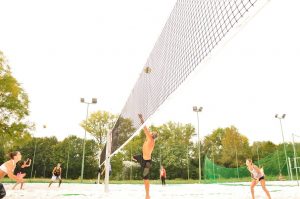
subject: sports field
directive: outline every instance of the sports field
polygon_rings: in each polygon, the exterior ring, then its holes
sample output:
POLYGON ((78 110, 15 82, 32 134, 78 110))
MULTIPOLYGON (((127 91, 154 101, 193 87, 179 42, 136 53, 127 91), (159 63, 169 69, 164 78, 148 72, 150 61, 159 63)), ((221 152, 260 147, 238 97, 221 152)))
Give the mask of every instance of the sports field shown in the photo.
MULTIPOLYGON (((25 184, 25 190, 11 190, 13 184, 7 183, 3 185, 5 186, 7 193, 6 199, 34 199, 39 198, 43 199, 70 198, 82 198, 117 199, 144 199, 144 187, 140 184, 136 185, 128 184, 115 184, 109 185, 109 193, 104 193, 104 185, 90 184, 75 184, 71 183, 67 184, 63 184, 59 189, 54 183, 50 189, 46 183, 31 183, 25 184)), ((174 184, 163 187, 157 184, 151 185, 150 190, 152 199, 197 199, 201 198, 210 199, 236 199, 234 198, 243 199, 251 199, 249 183, 224 183, 222 184, 174 184)), ((271 182, 267 182, 267 187, 271 193, 272 199, 300 199, 300 189, 295 182, 284 181, 284 182, 273 181, 271 182)), ((255 193, 257 199, 266 198, 260 186, 256 186, 255 193)))

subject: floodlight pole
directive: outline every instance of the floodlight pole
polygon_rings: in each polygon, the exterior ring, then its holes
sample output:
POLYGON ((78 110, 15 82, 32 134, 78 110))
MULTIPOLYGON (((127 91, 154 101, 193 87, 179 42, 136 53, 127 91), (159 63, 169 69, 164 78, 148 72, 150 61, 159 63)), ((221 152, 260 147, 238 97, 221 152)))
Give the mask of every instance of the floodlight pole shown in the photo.
MULTIPOLYGON (((84 168, 85 154, 85 150, 86 134, 86 129, 85 127, 85 131, 83 143, 83 152, 82 159, 81 174, 81 184, 83 181, 84 168)), ((97 98, 92 98, 92 102, 85 102, 85 100, 86 99, 82 98, 81 97, 80 102, 83 103, 87 104, 87 108, 86 121, 86 123, 88 119, 88 115, 89 105, 92 104, 96 104, 97 102, 97 98)))
POLYGON ((188 182, 189 180, 189 175, 190 177, 189 172, 189 147, 187 144, 187 168, 188 182))
POLYGON ((105 169, 105 173, 104 186, 104 190, 107 194, 109 191, 109 174, 111 166, 110 163, 110 159, 112 143, 112 132, 110 131, 107 132, 107 137, 106 152, 105 169))
POLYGON ((198 128, 197 126, 198 134, 197 132, 198 136, 198 152, 199 154, 198 153, 199 163, 199 183, 201 183, 201 155, 200 142, 199 127, 199 112, 201 112, 203 108, 204 107, 201 107, 193 106, 193 111, 197 113, 197 124, 198 128))
POLYGON ((68 177, 68 172, 69 166, 69 162, 70 148, 70 140, 68 140, 68 149, 67 162, 66 175, 66 180, 68 177))
POLYGON ((295 147, 295 143, 294 138, 295 136, 293 132, 292 137, 293 144, 294 158, 294 166, 296 171, 297 185, 299 186, 298 172, 298 168, 297 159, 296 160, 297 156, 297 153, 295 147))
MULTIPOLYGON (((130 158, 130 182, 132 179, 132 158, 130 158)), ((130 157, 132 157, 132 142, 130 145, 130 157)), ((161 161, 160 160, 160 162, 161 162, 161 161)))
POLYGON ((260 168, 260 160, 258 148, 258 143, 256 147, 256 148, 258 159, 258 164, 260 168))
POLYGON ((277 151, 277 155, 278 163, 279 171, 280 173, 279 172, 280 176, 282 175, 281 170, 280 162, 278 149, 275 151, 277 151))
POLYGON ((289 163, 288 165, 288 160, 287 155, 285 142, 284 137, 283 131, 282 124, 281 120, 285 118, 286 114, 284 114, 281 116, 280 117, 277 113, 275 116, 275 118, 279 119, 280 123, 281 130, 283 142, 285 155, 287 169, 289 178, 290 178, 290 172, 288 167, 289 163))
POLYGON ((34 151, 32 163, 31 174, 30 178, 32 179, 33 172, 35 160, 35 157, 37 145, 37 141, 35 137, 33 138, 35 138, 35 142, 34 151))
MULTIPOLYGON (((35 158, 37 145, 37 141, 36 136, 35 138, 33 133, 33 137, 35 140, 34 152, 32 161, 32 165, 30 178, 32 179, 33 172, 34 168, 35 158)), ((46 128, 46 125, 43 125, 43 128, 46 128)))

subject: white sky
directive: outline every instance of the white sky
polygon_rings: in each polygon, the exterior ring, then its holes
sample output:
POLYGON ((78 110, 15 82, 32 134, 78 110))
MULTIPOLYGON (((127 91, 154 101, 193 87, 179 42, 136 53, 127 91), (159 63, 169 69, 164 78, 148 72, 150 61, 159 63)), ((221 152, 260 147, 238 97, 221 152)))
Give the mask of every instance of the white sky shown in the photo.
MULTIPOLYGON (((0 0, 0 48, 8 59, 14 75, 29 95, 31 101, 30 108, 31 114, 29 119, 37 125, 36 136, 56 135, 60 140, 72 133, 83 138, 84 130, 78 125, 86 116, 86 105, 80 103, 81 96, 89 100, 93 97, 98 98, 98 104, 90 106, 90 113, 97 110, 104 110, 117 114, 121 111, 176 1, 172 0, 111 0, 107 1, 99 0, 54 0, 48 1, 32 0, 22 1, 0 0), (43 124, 47 125, 47 129, 42 129, 43 124)), ((300 82, 299 74, 300 31, 299 24, 300 14, 299 10, 300 4, 299 0, 271 0, 263 10, 241 28, 233 38, 215 52, 206 63, 200 66, 151 119, 154 124, 160 124, 170 120, 177 122, 197 124, 196 115, 192 110, 193 105, 203 106, 203 111, 200 115, 200 133, 202 137, 219 127, 235 126, 252 141, 270 140, 276 143, 282 142, 279 120, 274 117, 276 113, 288 115, 282 122, 286 140, 291 141, 291 132, 300 135, 300 124, 299 120, 300 106, 299 86, 300 82)))

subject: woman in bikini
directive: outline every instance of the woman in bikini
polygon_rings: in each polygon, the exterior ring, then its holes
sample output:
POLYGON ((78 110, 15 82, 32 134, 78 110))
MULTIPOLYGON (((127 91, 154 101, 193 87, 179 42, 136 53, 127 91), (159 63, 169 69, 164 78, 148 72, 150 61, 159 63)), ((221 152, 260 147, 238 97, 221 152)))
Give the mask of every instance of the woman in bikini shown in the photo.
POLYGON ((251 174, 252 180, 251 185, 251 189, 252 199, 254 199, 254 188, 260 181, 262 188, 266 194, 268 198, 268 199, 272 199, 271 198, 269 191, 266 188, 264 174, 256 165, 254 165, 251 159, 247 159, 246 162, 247 168, 251 174))
MULTIPOLYGON (((21 160, 22 156, 20 152, 18 151, 13 152, 9 153, 10 160, 7 161, 0 166, 0 179, 7 175, 10 179, 14 180, 18 183, 22 183, 25 181, 23 180, 24 174, 22 174, 18 176, 14 175, 14 171, 16 166, 16 163, 21 160)), ((6 192, 4 187, 0 182, 0 198, 4 198, 6 194, 6 192)))

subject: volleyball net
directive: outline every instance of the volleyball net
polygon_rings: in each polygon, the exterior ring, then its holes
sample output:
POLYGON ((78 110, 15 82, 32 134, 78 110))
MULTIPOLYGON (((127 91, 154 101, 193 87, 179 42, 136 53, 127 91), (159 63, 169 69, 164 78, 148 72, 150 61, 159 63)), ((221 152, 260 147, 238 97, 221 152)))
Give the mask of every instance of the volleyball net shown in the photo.
MULTIPOLYGON (((153 49, 144 66, 142 71, 129 96, 111 133, 111 149, 109 146, 109 154, 113 155, 132 139, 142 126, 137 114, 142 114, 146 121, 183 82, 196 67, 208 56, 230 31, 245 15, 248 11, 255 7, 259 0, 237 0, 233 1, 229 0, 178 0, 175 5, 153 49)), ((106 146, 102 152, 100 162, 103 163, 106 156, 106 146)))

